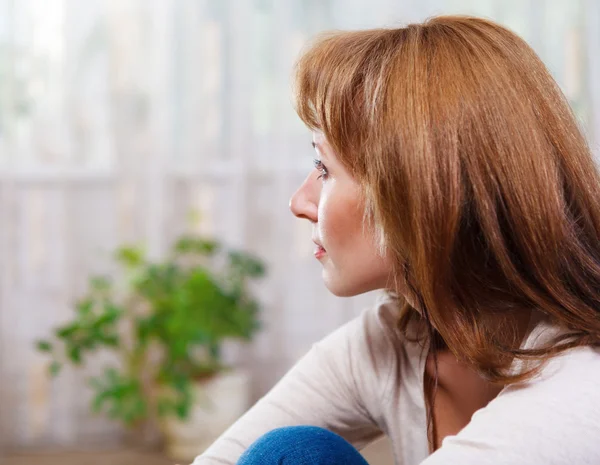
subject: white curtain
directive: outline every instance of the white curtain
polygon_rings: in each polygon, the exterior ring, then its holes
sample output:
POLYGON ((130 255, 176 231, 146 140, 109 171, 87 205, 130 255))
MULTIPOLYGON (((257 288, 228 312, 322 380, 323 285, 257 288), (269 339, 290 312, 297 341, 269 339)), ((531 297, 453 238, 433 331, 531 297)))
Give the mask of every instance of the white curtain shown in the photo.
POLYGON ((319 265, 312 257, 309 224, 293 219, 286 206, 290 195, 311 167, 310 136, 292 111, 289 74, 301 48, 312 35, 323 30, 399 25, 438 13, 482 14, 508 25, 528 40, 543 58, 569 98, 595 147, 600 133, 600 66, 597 53, 600 42, 600 6, 594 1, 475 0, 0 0, 0 437, 4 447, 89 444, 118 438, 118 427, 89 412, 85 375, 101 369, 102 356, 82 372, 68 370, 55 380, 46 378, 46 359, 34 350, 33 340, 47 335, 51 328, 69 318, 74 300, 85 290, 88 274, 111 271, 110 251, 123 242, 144 242, 153 257, 160 257, 173 237, 189 228, 217 236, 227 243, 256 252, 269 263, 269 276, 258 288, 265 328, 248 350, 230 353, 233 360, 254 370, 254 398, 263 394, 312 343, 356 314, 373 296, 342 300, 329 295, 321 282, 319 265), (189 215, 200 211, 201 223, 190 225, 189 215))

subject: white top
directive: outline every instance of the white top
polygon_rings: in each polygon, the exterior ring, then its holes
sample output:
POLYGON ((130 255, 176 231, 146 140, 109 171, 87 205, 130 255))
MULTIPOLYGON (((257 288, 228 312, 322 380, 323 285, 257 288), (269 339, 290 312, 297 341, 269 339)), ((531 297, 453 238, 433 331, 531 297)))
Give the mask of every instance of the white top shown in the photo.
MULTIPOLYGON (((526 383, 509 385, 485 407, 474 413, 469 424, 456 435, 446 437, 437 451, 429 455, 426 431, 426 414, 423 385, 427 348, 405 340, 396 328, 397 306, 384 298, 375 308, 368 310, 315 345, 276 386, 227 431, 203 454, 196 458, 193 465, 233 465, 245 449, 262 434, 280 426, 299 425, 321 426, 339 434, 360 449, 384 433, 391 439, 396 465, 524 465, 600 465, 600 350, 587 347, 574 349, 555 357, 536 378, 526 383)), ((558 330, 542 322, 534 328, 522 346, 528 348, 539 346, 556 334, 558 330)))

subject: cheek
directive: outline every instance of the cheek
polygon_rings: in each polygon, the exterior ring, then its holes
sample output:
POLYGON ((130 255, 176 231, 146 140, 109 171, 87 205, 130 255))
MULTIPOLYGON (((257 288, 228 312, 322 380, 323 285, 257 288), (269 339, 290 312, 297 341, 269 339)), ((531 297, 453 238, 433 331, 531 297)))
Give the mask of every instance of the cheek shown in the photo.
POLYGON ((319 222, 319 231, 324 247, 334 253, 348 247, 352 247, 362 234, 362 211, 360 207, 360 202, 353 196, 338 194, 339 190, 329 193, 323 193, 319 207, 318 224, 319 222))

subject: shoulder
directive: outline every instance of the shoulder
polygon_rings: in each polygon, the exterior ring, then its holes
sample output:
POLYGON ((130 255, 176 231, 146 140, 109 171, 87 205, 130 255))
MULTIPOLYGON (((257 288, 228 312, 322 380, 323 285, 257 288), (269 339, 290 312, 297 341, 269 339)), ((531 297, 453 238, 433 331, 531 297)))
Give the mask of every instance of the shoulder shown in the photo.
MULTIPOLYGON (((570 410, 580 403, 594 402, 597 410, 600 410, 600 356, 600 349, 591 347, 579 347, 565 351, 550 359, 543 367, 539 374, 527 382, 514 384, 503 390, 499 398, 528 399, 535 395, 539 400, 546 403, 557 402, 556 411, 564 409, 570 410)), ((559 334, 561 330, 547 323, 542 323, 533 330, 523 346, 527 348, 536 348, 545 346, 559 334)), ((600 423, 600 414, 598 418, 600 423)))
POLYGON ((600 350, 592 347, 580 347, 563 352, 549 360, 538 375, 528 382, 511 385, 504 389, 496 400, 498 404, 510 403, 512 405, 522 404, 524 411, 539 415, 535 422, 545 418, 557 421, 561 419, 559 424, 555 424, 556 430, 561 434, 568 432, 563 428, 575 418, 580 430, 589 427, 595 429, 597 437, 600 437, 600 350))
MULTIPOLYGON (((567 351, 551 359, 536 377, 527 382, 510 385, 485 407, 474 414, 469 424, 455 436, 449 436, 444 441, 438 457, 464 459, 461 463, 473 463, 466 459, 476 458, 484 460, 476 463, 512 464, 517 463, 566 465, 571 464, 600 464, 600 351, 588 346, 567 351)), ((434 453, 430 464, 437 464, 434 453)), ((551 331, 545 331, 546 336, 550 337, 551 331)))
POLYGON ((505 402, 521 402, 544 408, 552 407, 552 410, 547 412, 548 415, 567 414, 574 415, 582 413, 587 414, 595 413, 598 427, 600 426, 600 350, 590 347, 580 347, 563 352, 549 360, 538 375, 528 382, 513 384, 503 390, 496 400, 500 403, 505 402))

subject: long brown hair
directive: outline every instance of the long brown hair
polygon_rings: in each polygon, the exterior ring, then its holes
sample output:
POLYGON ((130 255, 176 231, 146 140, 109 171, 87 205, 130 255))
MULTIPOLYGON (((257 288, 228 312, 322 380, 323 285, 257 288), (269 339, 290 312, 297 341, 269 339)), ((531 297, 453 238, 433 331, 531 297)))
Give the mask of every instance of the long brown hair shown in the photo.
POLYGON ((600 176, 585 139, 562 92, 533 50, 514 33, 488 20, 459 16, 442 16, 402 28, 330 33, 320 38, 298 61, 295 88, 297 113, 310 128, 321 130, 344 165, 364 187, 368 217, 383 233, 385 247, 394 261, 394 279, 415 295, 415 308, 405 305, 399 325, 405 331, 410 320, 424 320, 430 337, 442 340, 449 350, 492 382, 507 384, 531 378, 550 357, 572 347, 600 344, 600 176), (542 348, 523 350, 515 322, 535 310, 566 331, 542 348), (515 358, 537 362, 517 373, 508 370, 515 358))

